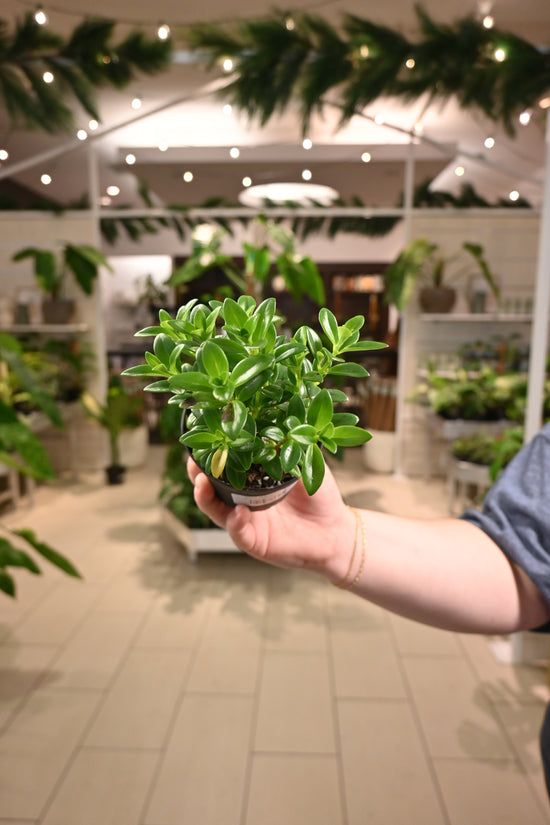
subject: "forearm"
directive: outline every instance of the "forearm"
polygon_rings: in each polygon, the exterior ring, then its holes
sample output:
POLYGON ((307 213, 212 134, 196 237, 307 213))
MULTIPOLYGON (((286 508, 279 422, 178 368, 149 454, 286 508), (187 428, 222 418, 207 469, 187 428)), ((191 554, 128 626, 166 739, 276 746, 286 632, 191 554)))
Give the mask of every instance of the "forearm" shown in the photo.
MULTIPOLYGON (((422 520, 407 519, 372 511, 358 511, 365 526, 365 560, 357 581, 350 589, 357 594, 392 611, 424 623, 456 631, 491 633, 506 633, 534 627, 549 620, 549 611, 539 592, 521 570, 512 565, 494 542, 481 530, 467 522, 456 519, 422 520)), ((331 565, 342 569, 342 561, 335 558, 327 564, 326 573, 333 580, 331 565)), ((356 550, 355 575, 359 572, 361 554, 356 550)), ((355 577, 352 569, 349 580, 355 577)))

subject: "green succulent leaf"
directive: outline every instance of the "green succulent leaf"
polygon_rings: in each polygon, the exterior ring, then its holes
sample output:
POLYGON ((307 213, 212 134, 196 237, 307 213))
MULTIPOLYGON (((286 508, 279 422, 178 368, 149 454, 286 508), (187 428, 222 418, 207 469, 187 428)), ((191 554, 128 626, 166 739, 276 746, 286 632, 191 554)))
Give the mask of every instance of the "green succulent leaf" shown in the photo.
POLYGON ((341 446, 357 446, 366 442, 372 437, 369 432, 359 427, 346 425, 335 427, 332 437, 334 441, 341 446))
POLYGON ((290 441, 283 445, 281 452, 281 461, 284 472, 288 472, 295 467, 296 467, 302 455, 302 451, 297 443, 290 441))
POLYGON ((224 352, 217 344, 208 339, 202 346, 199 351, 203 367, 207 374, 212 378, 222 381, 228 378, 229 368, 227 357, 224 352))
POLYGON ((250 356, 239 363, 234 369, 231 374, 231 380, 234 386, 238 387, 254 379, 272 365, 273 361, 272 357, 267 355, 259 355, 257 356, 250 356))
POLYGON ((366 377, 368 374, 367 370, 360 364, 344 362, 346 363, 336 364, 329 368, 328 373, 332 375, 348 376, 353 377, 366 377))
POLYGON ((338 344, 338 323, 333 313, 327 308, 323 307, 319 313, 319 321, 323 330, 333 345, 338 344))
POLYGON ((323 456, 321 451, 317 444, 310 444, 306 451, 302 476, 303 483, 306 490, 309 495, 313 495, 319 488, 323 480, 325 472, 325 465, 323 456))
POLYGON ((289 436, 291 439, 299 444, 308 445, 315 443, 317 436, 317 430, 312 426, 307 424, 303 424, 290 431, 289 436))
POLYGON ((332 419, 333 411, 333 404, 328 390, 323 389, 314 397, 307 413, 307 422, 321 432, 332 419))

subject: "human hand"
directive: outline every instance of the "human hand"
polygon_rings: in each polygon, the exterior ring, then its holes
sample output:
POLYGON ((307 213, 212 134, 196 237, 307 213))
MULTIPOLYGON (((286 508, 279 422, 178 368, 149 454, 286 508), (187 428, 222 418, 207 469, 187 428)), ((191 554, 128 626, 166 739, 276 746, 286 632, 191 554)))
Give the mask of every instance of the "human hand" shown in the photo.
POLYGON ((251 511, 244 505, 232 507, 221 501, 216 495, 207 477, 190 457, 187 464, 188 474, 195 486, 195 502, 218 526, 226 529, 237 546, 249 555, 277 566, 308 569, 321 573, 336 582, 344 577, 355 540, 356 521, 354 516, 344 504, 333 476, 328 467, 321 487, 312 497, 307 494, 300 479, 293 487, 286 497, 274 506, 265 510, 251 511))

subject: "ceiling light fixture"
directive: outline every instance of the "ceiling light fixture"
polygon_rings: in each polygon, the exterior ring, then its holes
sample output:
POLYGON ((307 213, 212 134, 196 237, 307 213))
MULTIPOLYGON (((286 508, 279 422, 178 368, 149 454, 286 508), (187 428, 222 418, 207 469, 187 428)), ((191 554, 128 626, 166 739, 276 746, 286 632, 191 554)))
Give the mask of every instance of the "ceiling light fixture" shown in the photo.
POLYGON ((304 169, 301 174, 302 179, 305 181, 310 181, 312 177, 312 171, 308 169, 304 169))
POLYGON ((48 23, 48 18, 45 12, 42 7, 38 7, 36 11, 34 16, 35 22, 39 25, 44 25, 48 23))
POLYGON ((51 184, 52 180, 51 176, 49 174, 45 173, 43 175, 42 173, 40 180, 43 185, 47 185, 51 184))
POLYGON ((531 110, 526 110, 522 112, 521 112, 518 119, 521 125, 526 125, 530 122, 532 114, 531 110))
POLYGON ((494 54, 493 53, 494 59, 498 62, 502 62, 506 60, 507 55, 505 49, 501 47, 497 47, 499 48, 495 49, 494 54))
POLYGON ((132 153, 128 153, 125 157, 125 161, 127 165, 134 165, 136 162, 136 156, 132 153))
POLYGON ((244 176, 242 180, 242 185, 246 188, 250 187, 252 183, 252 181, 251 177, 247 176, 244 176))
POLYGON ((416 64, 416 62, 414 58, 408 58, 405 63, 406 68, 410 70, 414 68, 416 64))
POLYGON ((0 161, 2 161, 7 160, 9 155, 7 150, 5 149, 0 149, 0 161))
POLYGON ((488 14, 483 17, 482 23, 485 29, 492 29, 494 25, 494 19, 492 15, 488 14))
POLYGON ((190 171, 185 171, 182 176, 184 182, 188 183, 192 182, 194 177, 192 172, 190 171))
POLYGON ((54 76, 52 72, 50 71, 45 71, 43 74, 42 78, 45 83, 49 84, 53 82, 54 80, 54 76))
POLYGON ((485 148, 489 149, 493 148, 495 144, 495 140, 492 136, 489 136, 484 140, 484 144, 485 148))
POLYGON ((170 35, 170 27, 164 23, 158 26, 157 34, 158 38, 162 40, 167 40, 170 35))
POLYGON ((160 143, 159 143, 158 147, 159 151, 164 152, 166 152, 168 148, 168 144, 164 142, 160 143))
POLYGON ((329 206, 339 197, 338 192, 332 188, 324 185, 298 182, 274 182, 252 186, 239 194, 238 199, 245 206, 253 208, 263 207, 267 201, 276 205, 283 205, 287 203, 297 203, 304 206, 318 205, 329 206))
POLYGON ((140 109, 142 105, 142 101, 140 97, 137 96, 132 99, 131 104, 132 109, 136 110, 140 109))
POLYGON ((232 105, 227 103, 223 105, 223 114, 227 116, 231 115, 232 113, 232 105))
POLYGON ((82 141, 86 140, 88 136, 86 131, 83 129, 79 129, 76 134, 77 138, 82 141))
POLYGON ((509 199, 514 202, 518 200, 520 196, 519 192, 516 190, 512 190, 509 194, 509 199))
POLYGON ((231 158, 236 159, 240 156, 240 151, 238 147, 232 147, 229 152, 231 158))
POLYGON ((98 121, 97 121, 94 119, 91 120, 90 120, 88 125, 90 130, 93 131, 95 131, 98 127, 99 126, 98 121))
POLYGON ((294 31, 295 29, 295 23, 294 19, 290 16, 288 16, 285 21, 285 26, 288 31, 294 31))
POLYGON ((115 197, 120 194, 120 188, 116 185, 111 185, 107 187, 106 192, 110 197, 115 197))
POLYGON ((381 114, 377 114, 374 118, 374 122, 378 125, 382 125, 385 123, 385 119, 383 115, 381 114))
POLYGON ((550 97, 546 97, 539 100, 538 104, 541 109, 546 109, 550 108, 550 97))
POLYGON ((458 177, 460 177, 464 176, 465 172, 465 167, 461 165, 457 165, 454 170, 454 174, 458 177))
POLYGON ((228 73, 232 71, 233 67, 233 60, 230 58, 226 58, 223 60, 222 67, 223 65, 223 70, 228 73))
POLYGON ((370 153, 366 151, 361 154, 361 161, 364 163, 368 163, 371 161, 372 157, 370 153))
POLYGON ((302 142, 302 145, 305 150, 310 150, 312 147, 312 140, 309 138, 304 138, 302 142))

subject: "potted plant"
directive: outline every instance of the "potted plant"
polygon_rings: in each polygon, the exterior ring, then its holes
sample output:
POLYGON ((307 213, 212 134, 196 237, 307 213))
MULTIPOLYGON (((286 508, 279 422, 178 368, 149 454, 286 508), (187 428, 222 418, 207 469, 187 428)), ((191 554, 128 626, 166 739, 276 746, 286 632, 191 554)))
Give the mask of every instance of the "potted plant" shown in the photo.
POLYGON ((336 411, 333 405, 348 400, 344 392, 329 385, 331 377, 368 375, 363 366, 345 360, 347 354, 384 347, 380 342, 358 340, 365 318, 356 315, 340 327, 331 311, 324 307, 319 311, 319 323, 325 342, 314 328, 303 326, 289 338, 280 334, 275 299, 270 297, 258 304, 252 296, 244 295, 237 300, 211 301, 206 306, 193 299, 179 308, 175 319, 162 309, 159 314, 159 324, 135 333, 139 336, 155 336, 153 351, 145 353, 146 363, 129 368, 122 374, 158 379, 145 390, 172 393, 169 402, 183 409, 183 434, 180 439, 203 469, 210 474, 219 495, 231 504, 242 502, 255 509, 271 506, 272 498, 281 499, 296 480, 302 478, 306 491, 312 495, 322 483, 325 467, 322 448, 335 453, 339 447, 359 445, 367 441, 371 435, 356 425, 358 418, 354 413, 336 411))
POLYGON ((68 323, 74 315, 75 301, 63 295, 64 285, 71 274, 79 288, 87 295, 92 295, 100 266, 105 266, 108 270, 113 271, 104 255, 97 249, 91 245, 66 243, 59 252, 30 246, 23 249, 13 255, 12 260, 16 262, 30 258, 33 262, 35 278, 39 287, 47 296, 42 302, 43 322, 53 324, 68 323))
MULTIPOLYGON (((54 477, 54 472, 47 454, 26 418, 20 415, 14 405, 13 387, 15 382, 32 402, 33 407, 40 409, 56 427, 62 427, 62 419, 59 409, 48 393, 44 391, 33 372, 23 360, 23 352, 18 341, 5 333, 0 333, 0 465, 6 474, 16 474, 16 483, 19 484, 19 474, 35 480, 48 481, 54 477), (10 381, 10 374, 18 377, 16 382, 10 381)), ((68 559, 36 536, 33 530, 22 526, 13 531, 0 524, 0 591, 14 598, 16 594, 16 582, 9 569, 24 569, 34 574, 40 574, 41 570, 34 556, 44 559, 69 575, 79 578, 80 574, 68 559)))
POLYGON ((121 484, 124 480, 126 467, 121 460, 120 438, 123 432, 129 428, 135 428, 141 425, 143 421, 143 397, 141 393, 128 393, 118 378, 113 377, 110 382, 104 403, 99 402, 92 394, 86 391, 82 394, 81 400, 85 411, 88 416, 107 431, 109 443, 109 463, 105 470, 107 482, 111 484, 121 484))
POLYGON ((465 277, 481 276, 484 282, 493 295, 498 298, 499 290, 480 245, 464 242, 459 252, 447 258, 443 255, 438 245, 424 238, 418 238, 411 241, 383 273, 385 288, 384 301, 393 304, 401 311, 406 307, 417 284, 421 286, 419 297, 421 308, 426 312, 448 312, 453 308, 456 297, 456 290, 453 285, 458 280, 465 277))
POLYGON ((227 234, 224 229, 205 224, 198 226, 193 233, 191 254, 183 265, 174 271, 167 282, 169 286, 176 287, 190 283, 209 271, 219 269, 238 292, 253 295, 258 301, 265 296, 276 274, 282 278, 286 288, 297 303, 306 295, 319 306, 325 301, 323 281, 316 265, 310 257, 298 255, 296 244, 296 238, 291 229, 261 216, 255 219, 253 230, 257 242, 245 241, 242 245, 243 264, 242 268, 233 258, 222 251, 222 239, 227 234))

